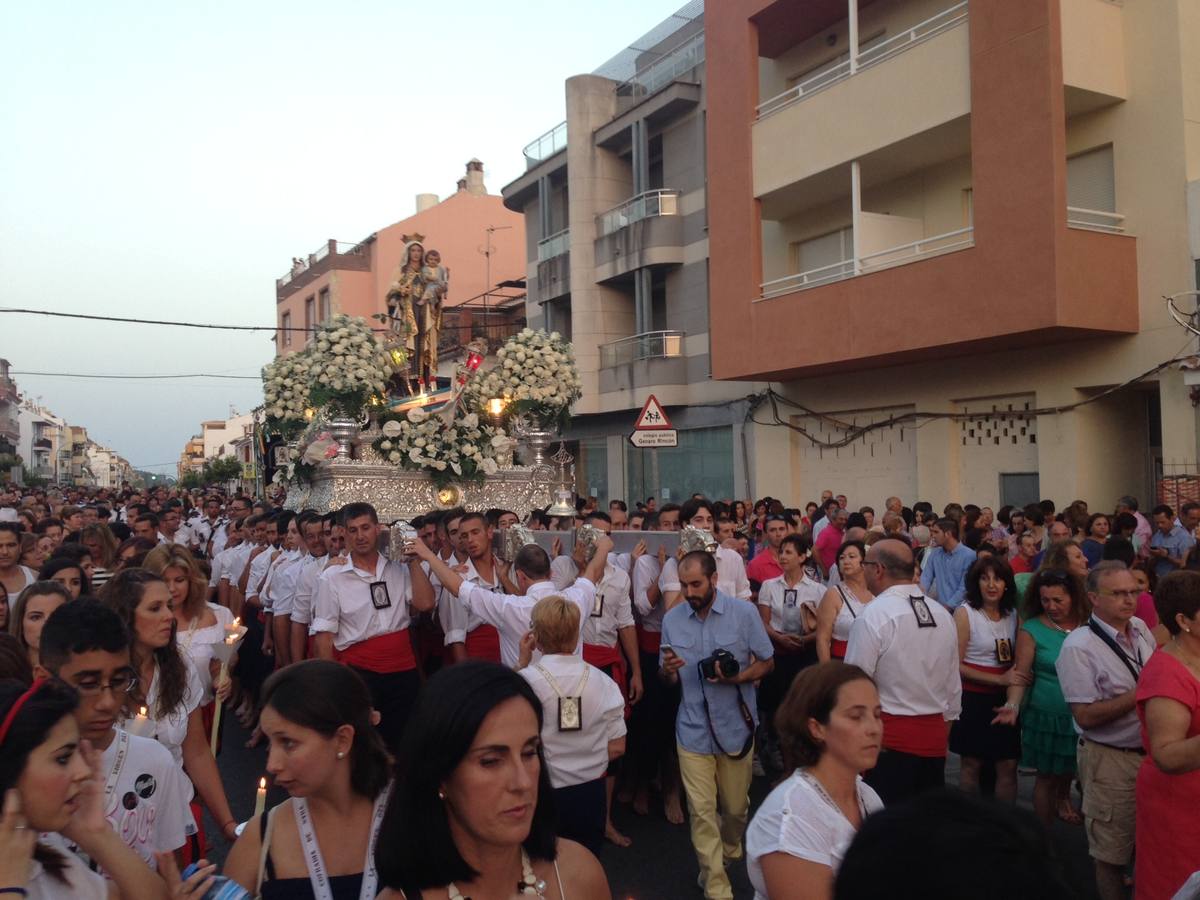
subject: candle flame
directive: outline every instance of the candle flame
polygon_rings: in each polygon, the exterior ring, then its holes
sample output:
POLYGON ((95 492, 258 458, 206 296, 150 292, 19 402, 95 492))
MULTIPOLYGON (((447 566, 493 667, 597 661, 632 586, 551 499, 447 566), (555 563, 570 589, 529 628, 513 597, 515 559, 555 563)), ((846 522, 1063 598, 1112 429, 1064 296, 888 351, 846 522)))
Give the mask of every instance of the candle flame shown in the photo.
POLYGON ((240 625, 240 617, 235 617, 235 618, 232 623, 232 627, 236 628, 241 626, 240 625))
POLYGON ((147 716, 147 706, 140 706, 139 716, 143 718, 147 716))
POLYGON ((259 789, 266 791, 266 782, 265 777, 260 778, 259 789))

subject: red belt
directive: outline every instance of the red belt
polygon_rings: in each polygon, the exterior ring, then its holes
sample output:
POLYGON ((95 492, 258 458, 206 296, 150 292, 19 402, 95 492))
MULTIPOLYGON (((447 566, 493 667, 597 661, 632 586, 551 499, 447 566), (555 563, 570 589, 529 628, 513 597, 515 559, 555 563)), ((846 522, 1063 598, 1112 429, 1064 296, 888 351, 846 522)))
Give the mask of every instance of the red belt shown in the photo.
POLYGON ((832 659, 844 660, 848 646, 848 641, 843 641, 832 637, 830 651, 832 659))
POLYGON ((492 625, 482 624, 466 634, 465 645, 467 656, 472 659, 480 659, 497 663, 501 662, 499 631, 492 625))
POLYGON ((340 652, 337 659, 344 664, 383 674, 407 671, 417 668, 409 631, 405 628, 397 631, 377 636, 357 643, 340 652))
POLYGON ((913 716, 894 715, 883 711, 883 748, 921 757, 938 758, 947 756, 948 729, 942 714, 933 714, 913 716))
POLYGON ((660 651, 661 639, 661 632, 646 630, 639 624, 636 629, 639 649, 644 653, 657 655, 660 651))
MULTIPOLYGON (((627 679, 624 657, 616 646, 608 646, 583 643, 583 657, 586 662, 598 668, 612 667, 612 678, 621 691, 623 697, 628 697, 627 679)), ((629 705, 627 701, 626 706, 626 716, 629 712, 629 705)))
MULTIPOLYGON (((995 694, 1005 692, 1006 688, 1001 685, 986 684, 963 678, 962 683, 963 690, 975 693, 995 694)), ((994 675, 1001 675, 1009 671, 1012 665, 1000 666, 988 666, 965 662, 965 666, 979 672, 994 675)))

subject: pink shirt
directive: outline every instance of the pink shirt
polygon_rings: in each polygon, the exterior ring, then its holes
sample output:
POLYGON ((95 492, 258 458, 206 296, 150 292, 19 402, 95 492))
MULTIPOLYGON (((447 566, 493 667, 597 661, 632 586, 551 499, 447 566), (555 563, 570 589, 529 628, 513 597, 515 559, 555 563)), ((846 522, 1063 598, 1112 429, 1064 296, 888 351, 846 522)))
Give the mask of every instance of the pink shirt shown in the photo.
POLYGON ((831 523, 821 532, 816 541, 815 550, 822 565, 827 572, 832 571, 836 563, 837 551, 844 540, 844 532, 831 523))

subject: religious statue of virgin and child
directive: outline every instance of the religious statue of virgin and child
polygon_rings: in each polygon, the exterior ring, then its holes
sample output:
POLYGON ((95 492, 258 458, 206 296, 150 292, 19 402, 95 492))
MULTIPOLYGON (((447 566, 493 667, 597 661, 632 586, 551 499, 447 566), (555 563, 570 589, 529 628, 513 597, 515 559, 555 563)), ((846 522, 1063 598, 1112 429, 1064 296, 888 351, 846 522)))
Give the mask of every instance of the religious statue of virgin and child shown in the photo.
POLYGON ((442 327, 442 306, 447 292, 449 269, 442 265, 439 251, 432 249, 426 250, 422 243, 423 235, 404 235, 404 254, 386 294, 387 307, 392 330, 408 351, 410 375, 416 376, 419 391, 437 390, 438 344, 442 327))

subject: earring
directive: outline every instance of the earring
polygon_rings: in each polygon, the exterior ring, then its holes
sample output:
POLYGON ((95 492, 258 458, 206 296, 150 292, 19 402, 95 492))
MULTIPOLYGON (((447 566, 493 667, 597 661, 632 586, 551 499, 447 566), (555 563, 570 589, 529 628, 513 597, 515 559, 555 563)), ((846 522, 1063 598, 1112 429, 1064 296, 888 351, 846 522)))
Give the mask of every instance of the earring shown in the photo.
POLYGON ((445 793, 440 788, 437 793, 438 798, 442 800, 445 800, 445 793))
POLYGON ((337 751, 336 758, 340 760, 344 758, 345 758, 345 752, 341 751, 337 751))

